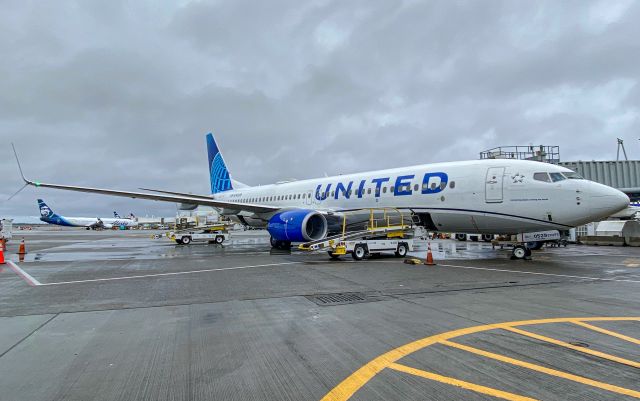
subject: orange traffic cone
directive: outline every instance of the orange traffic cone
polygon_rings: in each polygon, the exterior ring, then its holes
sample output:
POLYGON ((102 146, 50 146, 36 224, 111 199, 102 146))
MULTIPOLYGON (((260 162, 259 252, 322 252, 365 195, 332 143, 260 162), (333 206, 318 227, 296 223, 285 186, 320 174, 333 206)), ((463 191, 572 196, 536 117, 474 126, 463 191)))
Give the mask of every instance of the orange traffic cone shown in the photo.
POLYGON ((5 264, 4 253, 4 249, 2 248, 0 248, 0 265, 5 264))
POLYGON ((23 255, 27 254, 26 250, 25 243, 24 239, 22 239, 20 245, 19 244, 19 249, 18 253, 19 255, 23 255))
POLYGON ((430 245, 430 243, 428 243, 428 249, 426 259, 424 264, 427 265, 431 266, 436 265, 434 262, 432 253, 430 245))
POLYGON ((0 250, 5 251, 6 251, 6 240, 3 238, 1 238, 0 241, 0 250))

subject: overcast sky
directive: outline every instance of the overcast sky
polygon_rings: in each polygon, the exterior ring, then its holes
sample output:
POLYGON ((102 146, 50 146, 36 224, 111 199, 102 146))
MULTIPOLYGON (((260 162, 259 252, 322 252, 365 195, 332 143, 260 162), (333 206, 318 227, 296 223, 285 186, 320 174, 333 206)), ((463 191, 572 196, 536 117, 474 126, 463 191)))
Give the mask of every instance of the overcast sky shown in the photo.
POLYGON ((640 159, 640 2, 626 1, 298 1, 55 1, 3 1, 0 22, 0 215, 38 215, 35 199, 42 196, 56 212, 68 215, 108 216, 115 207, 121 213, 174 214, 176 205, 42 189, 29 188, 9 202, 3 201, 21 185, 10 146, 15 141, 27 176, 40 181, 133 190, 140 186, 186 192, 209 193, 204 133, 214 132, 234 179, 253 185, 293 178, 303 178, 440 161, 477 159, 479 151, 501 145, 560 144, 562 160, 616 159, 616 137, 625 138, 629 158, 640 159))

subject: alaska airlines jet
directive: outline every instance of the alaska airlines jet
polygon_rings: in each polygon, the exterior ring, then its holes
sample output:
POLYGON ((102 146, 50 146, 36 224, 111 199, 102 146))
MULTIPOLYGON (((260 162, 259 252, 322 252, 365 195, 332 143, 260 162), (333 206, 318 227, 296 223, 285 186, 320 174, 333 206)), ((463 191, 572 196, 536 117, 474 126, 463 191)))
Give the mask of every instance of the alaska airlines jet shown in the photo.
MULTIPOLYGON (((110 229, 114 227, 137 227, 138 223, 132 219, 114 218, 100 219, 102 218, 72 217, 67 217, 61 216, 53 212, 49 206, 41 199, 37 200, 41 215, 40 220, 49 224, 73 227, 84 227, 87 229, 99 229, 103 228, 110 229)), ((115 211, 114 214, 118 214, 115 211)))
POLYGON ((206 138, 208 153, 211 195, 197 195, 177 192, 142 189, 156 193, 124 191, 44 183, 27 180, 21 172, 25 185, 177 203, 212 206, 220 209, 220 213, 250 226, 266 228, 271 236, 271 243, 274 247, 287 248, 291 243, 318 240, 338 231, 345 213, 356 214, 361 210, 362 216, 368 216, 367 208, 395 208, 413 215, 423 226, 432 231, 497 234, 514 234, 554 229, 564 230, 604 218, 627 207, 630 199, 620 191, 585 179, 569 169, 555 165, 533 161, 498 159, 464 161, 430 164, 250 187, 233 181, 212 134, 208 134, 206 138))

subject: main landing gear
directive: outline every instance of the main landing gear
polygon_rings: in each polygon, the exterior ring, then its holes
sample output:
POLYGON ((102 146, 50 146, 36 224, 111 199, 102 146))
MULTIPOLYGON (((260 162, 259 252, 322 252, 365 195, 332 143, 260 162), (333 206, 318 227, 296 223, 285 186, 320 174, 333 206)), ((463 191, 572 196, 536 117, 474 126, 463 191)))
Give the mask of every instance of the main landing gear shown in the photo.
POLYGON ((527 244, 518 244, 516 245, 515 245, 512 251, 511 260, 531 260, 531 256, 532 252, 526 245, 527 244))
POLYGON ((290 250, 291 248, 291 241, 287 241, 277 240, 272 237, 270 239, 270 243, 273 248, 281 250, 290 250))

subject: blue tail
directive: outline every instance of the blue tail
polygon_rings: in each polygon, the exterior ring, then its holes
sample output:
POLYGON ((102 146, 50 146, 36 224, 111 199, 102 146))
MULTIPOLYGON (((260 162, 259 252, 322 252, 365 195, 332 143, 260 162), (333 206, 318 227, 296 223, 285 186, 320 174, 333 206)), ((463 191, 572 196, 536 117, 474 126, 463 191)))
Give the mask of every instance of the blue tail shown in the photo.
POLYGON ((211 192, 213 194, 234 189, 233 188, 229 172, 213 136, 212 133, 206 135, 210 176, 211 192))
POLYGON ((53 219, 55 216, 55 214, 49 207, 42 199, 38 199, 37 202, 40 210, 41 218, 39 218, 43 221, 47 221, 53 219))

